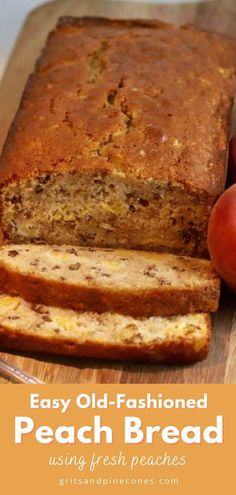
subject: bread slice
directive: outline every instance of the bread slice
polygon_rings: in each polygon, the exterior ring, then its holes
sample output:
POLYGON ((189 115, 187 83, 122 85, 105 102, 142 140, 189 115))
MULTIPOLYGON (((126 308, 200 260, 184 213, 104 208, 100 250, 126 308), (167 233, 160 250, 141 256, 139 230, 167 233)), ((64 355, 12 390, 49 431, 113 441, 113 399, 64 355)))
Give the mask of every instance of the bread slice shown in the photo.
POLYGON ((30 302, 73 309, 79 311, 95 311, 100 313, 110 311, 137 316, 167 316, 197 312, 208 312, 215 311, 218 305, 220 285, 219 279, 210 261, 157 253, 119 250, 87 248, 32 245, 13 245, 0 247, 0 279, 1 291, 13 295, 18 295, 30 302))
POLYGON ((192 363, 205 358, 209 350, 210 334, 210 320, 208 314, 189 314, 184 316, 166 317, 135 318, 114 313, 106 313, 100 314, 92 312, 77 313, 72 310, 31 304, 18 297, 5 295, 0 295, 0 347, 33 352, 35 351, 77 356, 103 358, 132 361, 143 361, 169 364, 173 363, 178 364, 192 363))

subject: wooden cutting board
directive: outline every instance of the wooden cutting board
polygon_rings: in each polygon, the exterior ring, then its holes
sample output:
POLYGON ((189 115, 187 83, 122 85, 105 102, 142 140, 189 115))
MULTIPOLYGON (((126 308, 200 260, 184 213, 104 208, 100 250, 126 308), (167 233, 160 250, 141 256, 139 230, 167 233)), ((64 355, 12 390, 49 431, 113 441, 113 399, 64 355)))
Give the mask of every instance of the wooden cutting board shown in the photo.
MULTIPOLYGON (((156 18, 177 23, 194 23, 200 27, 226 33, 236 37, 236 0, 226 0, 174 5, 139 3, 118 1, 76 0, 58 0, 44 5, 32 12, 27 19, 10 60, 0 87, 0 149, 3 143, 8 128, 18 105, 27 76, 32 71, 35 60, 38 56, 44 44, 47 34, 53 28, 59 16, 66 15, 84 16, 82 15, 128 18, 156 18)), ((37 356, 25 356, 21 354, 0 354, 11 363, 44 381, 48 383, 221 383, 236 383, 236 319, 235 296, 231 295, 225 291, 222 297, 219 313, 214 317, 213 338, 210 355, 205 361, 194 366, 174 368, 155 366, 130 366, 93 360, 67 359, 41 355, 37 356)), ((6 383, 5 379, 0 379, 0 383, 6 383)))

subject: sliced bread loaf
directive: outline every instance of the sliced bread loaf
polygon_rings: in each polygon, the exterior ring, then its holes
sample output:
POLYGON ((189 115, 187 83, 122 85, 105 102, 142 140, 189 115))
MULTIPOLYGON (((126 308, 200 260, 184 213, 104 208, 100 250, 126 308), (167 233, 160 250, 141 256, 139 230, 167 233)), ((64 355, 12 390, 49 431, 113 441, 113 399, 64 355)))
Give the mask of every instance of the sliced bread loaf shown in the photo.
POLYGON ((31 304, 18 297, 0 295, 0 347, 33 352, 35 351, 59 354, 120 360, 183 364, 192 363, 205 358, 208 352, 211 332, 209 315, 197 313, 183 316, 165 317, 135 318, 114 313, 108 313, 100 314, 92 312, 78 313, 72 310, 31 304))
POLYGON ((218 304, 220 288, 220 281, 210 261, 157 253, 108 249, 82 248, 67 246, 13 245, 0 247, 0 281, 1 291, 13 295, 18 295, 30 302, 73 309, 79 311, 95 311, 100 313, 110 311, 137 316, 167 316, 197 312, 209 312, 216 311, 218 304))

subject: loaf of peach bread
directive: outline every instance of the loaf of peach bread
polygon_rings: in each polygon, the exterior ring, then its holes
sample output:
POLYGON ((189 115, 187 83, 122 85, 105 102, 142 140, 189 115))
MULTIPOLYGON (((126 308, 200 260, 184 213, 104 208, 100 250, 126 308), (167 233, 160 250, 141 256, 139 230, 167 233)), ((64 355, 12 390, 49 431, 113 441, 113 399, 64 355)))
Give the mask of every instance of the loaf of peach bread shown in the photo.
POLYGON ((63 18, 49 37, 45 48, 28 82, 18 111, 5 144, 0 163, 2 224, 5 237, 15 243, 41 243, 107 247, 162 251, 199 257, 207 256, 206 234, 209 215, 216 200, 224 189, 230 117, 235 89, 235 43, 223 36, 201 31, 192 27, 177 27, 157 21, 96 19, 92 18, 63 18))

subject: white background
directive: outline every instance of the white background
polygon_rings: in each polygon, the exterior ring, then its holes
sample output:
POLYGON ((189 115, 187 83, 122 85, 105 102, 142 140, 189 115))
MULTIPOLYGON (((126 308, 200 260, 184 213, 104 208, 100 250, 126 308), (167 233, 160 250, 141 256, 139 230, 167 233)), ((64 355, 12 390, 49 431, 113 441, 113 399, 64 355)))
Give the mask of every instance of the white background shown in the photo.
POLYGON ((0 78, 2 74, 4 69, 4 68, 13 46, 16 38, 27 14, 34 8, 43 3, 47 3, 42 0, 0 0, 0 78))

